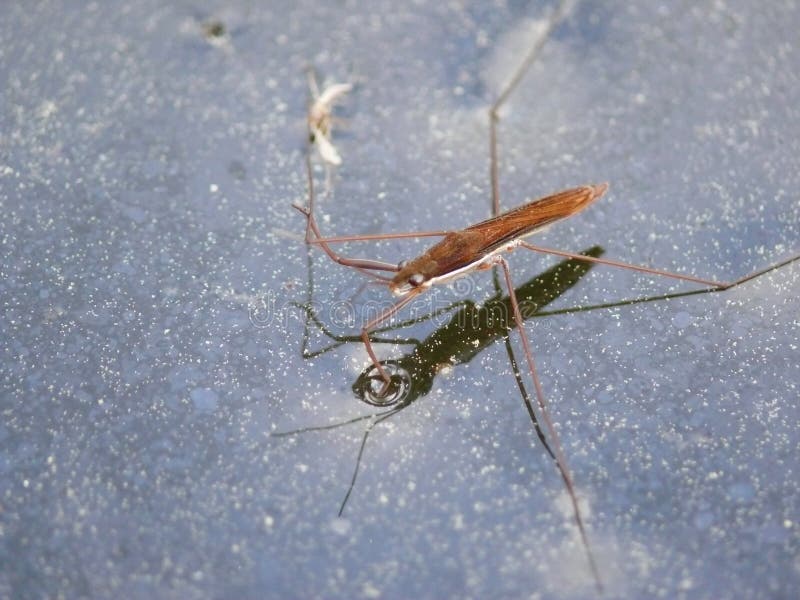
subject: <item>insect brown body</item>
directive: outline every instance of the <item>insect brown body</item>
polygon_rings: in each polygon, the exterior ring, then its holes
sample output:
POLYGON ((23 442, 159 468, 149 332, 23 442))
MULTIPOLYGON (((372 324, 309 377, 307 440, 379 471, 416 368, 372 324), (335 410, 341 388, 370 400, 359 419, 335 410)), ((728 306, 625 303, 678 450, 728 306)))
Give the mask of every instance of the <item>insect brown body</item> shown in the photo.
POLYGON ((491 257, 517 244, 520 239, 543 229, 555 222, 578 213, 605 193, 609 185, 605 184, 589 185, 565 190, 518 207, 497 216, 478 223, 463 230, 447 233, 442 240, 418 257, 405 263, 389 284, 390 290, 397 295, 404 295, 416 288, 427 287, 435 283, 452 279, 488 264, 491 257))

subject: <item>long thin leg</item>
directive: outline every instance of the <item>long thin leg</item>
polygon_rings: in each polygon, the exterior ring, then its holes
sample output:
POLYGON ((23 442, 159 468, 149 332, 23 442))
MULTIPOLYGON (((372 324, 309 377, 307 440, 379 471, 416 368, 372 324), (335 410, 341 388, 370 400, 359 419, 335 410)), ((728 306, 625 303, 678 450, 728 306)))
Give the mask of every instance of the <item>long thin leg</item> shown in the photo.
POLYGON ((308 207, 304 208, 294 205, 292 206, 307 216, 306 243, 321 245, 327 253, 331 252, 329 248, 325 249, 327 244, 352 241, 363 241, 410 238, 427 237, 440 237, 446 235, 449 231, 436 231, 404 233, 370 234, 323 237, 320 232, 314 216, 315 194, 313 171, 311 163, 310 145, 306 155, 306 160, 308 196, 308 207), (310 236, 314 232, 314 237, 310 236))
POLYGON ((374 427, 383 421, 393 416, 408 406, 408 404, 402 404, 386 411, 357 417, 344 421, 322 426, 311 426, 289 431, 272 433, 270 437, 287 437, 304 433, 331 430, 366 420, 370 421, 365 428, 359 448, 354 469, 349 486, 338 511, 338 516, 342 515, 356 483, 366 445, 369 435, 374 427))
MULTIPOLYGON (((491 106, 489 110, 490 140, 490 173, 493 216, 498 216, 500 212, 499 189, 499 163, 497 141, 497 127, 499 120, 499 110, 522 79, 537 57, 553 29, 563 17, 566 11, 566 2, 562 2, 549 20, 546 28, 529 52, 527 56, 491 106)), ((514 376, 533 425, 539 439, 551 457, 556 458, 547 442, 536 417, 529 394, 522 379, 510 340, 506 338, 505 344, 514 376)), ((493 269, 493 279, 495 287, 499 286, 497 271, 493 269)))
POLYGON ((800 253, 794 256, 730 282, 720 282, 698 278, 667 271, 636 265, 614 260, 597 258, 533 245, 520 240, 519 246, 536 252, 543 253, 622 268, 644 273, 672 278, 706 285, 716 290, 725 290, 741 284, 771 271, 787 265, 800 259, 800 253))
POLYGON ((374 427, 383 421, 389 418, 409 405, 401 405, 383 413, 374 416, 372 420, 365 429, 357 457, 355 466, 350 484, 341 504, 338 514, 341 517, 348 501, 355 486, 360 469, 361 463, 369 435, 374 427))
POLYGON ((515 354, 514 354, 510 336, 507 336, 505 340, 505 346, 516 382, 528 414, 538 438, 552 459, 556 458, 546 439, 537 419, 530 396, 523 380, 515 354))
POLYGON ((422 292, 422 287, 409 293, 392 306, 382 312, 376 317, 370 321, 362 328, 361 337, 370 358, 384 382, 384 386, 377 396, 384 396, 388 390, 391 383, 391 379, 380 363, 373 349, 369 336, 370 330, 374 329, 376 325, 390 318, 422 292))
MULTIPOLYGON (((328 330, 315 313, 310 303, 302 304, 293 301, 291 305, 301 310, 305 315, 303 336, 301 343, 301 356, 305 359, 313 359, 339 347, 347 343, 357 342, 361 340, 360 335, 338 335, 328 330), (324 335, 332 339, 333 343, 314 350, 309 350, 309 342, 311 335, 310 326, 312 322, 324 335)), ((411 345, 418 346, 421 341, 415 338, 375 338, 374 342, 399 345, 411 345)), ((411 319, 394 326, 400 328, 420 322, 425 319, 411 319)), ((390 330, 392 327, 374 329, 373 332, 378 333, 390 330)), ((450 306, 435 312, 440 314, 454 307, 450 306)), ((427 317, 433 318, 435 314, 427 317)))
MULTIPOLYGON (((512 350, 507 340, 507 348, 517 382, 524 399, 526 407, 535 426, 540 439, 549 453, 553 456, 571 500, 576 521, 598 592, 602 593, 603 587, 598 568, 589 544, 588 538, 581 515, 574 487, 561 446, 559 437, 550 418, 546 401, 534 362, 529 342, 525 333, 523 322, 507 262, 500 256, 497 260, 503 269, 515 320, 522 342, 525 356, 534 384, 535 392, 545 426, 553 446, 552 450, 545 440, 540 429, 528 395, 520 377, 512 350)), ((546 27, 524 60, 489 110, 490 134, 490 173, 493 217, 500 213, 499 170, 499 163, 497 137, 497 128, 499 120, 499 111, 536 59, 553 30, 566 14, 569 2, 562 0, 549 20, 546 27)))
MULTIPOLYGON (((309 143, 306 154, 306 163, 308 198, 308 208, 303 208, 293 204, 293 206, 307 217, 307 223, 305 241, 309 244, 321 245, 330 256, 330 249, 325 246, 330 243, 353 241, 361 241, 429 237, 440 237, 446 235, 449 231, 435 231, 408 233, 371 234, 361 235, 353 235, 330 237, 323 237, 320 232, 314 216, 315 198, 315 188, 311 156, 311 144, 309 143)), ((309 71, 313 74, 313 70, 309 71)))
POLYGON ((542 417, 556 457, 556 464, 564 482, 571 500, 574 515, 587 556, 588 561, 595 580, 598 592, 602 593, 603 587, 598 568, 589 544, 588 537, 585 529, 573 483, 561 445, 559 437, 549 413, 548 404, 545 398, 533 357, 529 341, 525 332, 523 320, 519 308, 509 267, 507 261, 500 256, 495 260, 502 266, 512 308, 513 314, 522 343, 525 357, 533 380, 537 399, 542 417))
POLYGON ((497 126, 499 119, 499 110, 517 86, 536 59, 553 30, 565 16, 570 0, 561 0, 555 11, 548 20, 546 27, 517 70, 489 110, 490 132, 490 174, 492 194, 492 203, 494 217, 500 213, 499 175, 498 171, 497 126))
MULTIPOLYGON (((347 343, 361 341, 360 334, 354 335, 338 335, 328 330, 311 307, 310 303, 302 304, 295 302, 289 303, 305 313, 306 319, 306 328, 311 321, 326 336, 330 338, 335 342, 316 350, 308 351, 310 332, 304 331, 304 336, 301 345, 301 357, 308 359, 317 357, 343 345, 347 343)), ((388 326, 372 329, 371 333, 381 333, 396 329, 400 329, 432 319, 452 311, 468 303, 466 300, 454 302, 448 306, 437 309, 420 317, 408 319, 388 326)), ((372 342, 387 344, 420 346, 421 340, 414 338, 373 338, 372 342)))
POLYGON ((383 413, 363 415, 346 420, 327 425, 315 426, 311 426, 298 429, 279 432, 270 433, 270 437, 288 437, 304 433, 323 431, 331 430, 377 417, 391 411, 387 411, 383 413))
POLYGON ((739 285, 761 276, 767 273, 800 260, 800 254, 797 254, 784 260, 749 274, 729 284, 726 289, 739 285))
POLYGON ((547 311, 545 310, 537 312, 533 317, 538 318, 587 312, 606 309, 623 307, 674 299, 724 291, 717 288, 704 288, 675 293, 661 294, 653 296, 643 297, 611 302, 565 308, 547 311))
POLYGON ((375 424, 374 420, 368 424, 364 431, 362 439, 357 456, 354 470, 346 493, 343 499, 338 512, 338 516, 341 517, 351 494, 355 486, 360 467, 361 462, 368 438, 369 434, 375 424))
MULTIPOLYGON (((306 155, 307 182, 308 192, 308 207, 304 208, 295 204, 291 205, 307 218, 306 237, 306 243, 318 243, 328 256, 336 262, 345 266, 351 267, 363 272, 373 270, 391 271, 395 272, 399 270, 399 266, 388 263, 366 259, 354 259, 341 256, 331 249, 324 241, 314 216, 314 202, 315 196, 313 172, 311 162, 310 148, 306 155)), ((387 281, 390 279, 367 273, 371 276, 387 281)))
POLYGON ((306 216, 307 222, 305 239, 306 243, 321 246, 328 256, 340 264, 360 269, 368 269, 394 271, 400 270, 396 265, 379 261, 352 259, 342 257, 333 251, 327 244, 332 243, 343 242, 428 237, 440 237, 446 235, 448 231, 437 231, 406 233, 375 234, 340 236, 327 238, 322 235, 314 217, 315 199, 315 188, 313 172, 311 161, 311 149, 310 144, 306 154, 307 187, 308 191, 308 206, 304 208, 294 204, 292 206, 306 216))
MULTIPOLYGON (((529 392, 525 385, 512 345, 510 336, 506 335, 504 343, 514 377, 530 419, 538 438, 550 456, 555 460, 555 456, 547 441, 538 421, 529 392)), ((493 285, 499 298, 501 294, 500 282, 497 269, 493 267, 492 272, 493 285)))
POLYGON ((306 244, 310 242, 312 229, 312 222, 316 223, 314 219, 315 189, 314 178, 311 155, 312 151, 312 142, 309 140, 307 144, 307 149, 305 158, 307 179, 308 200, 307 213, 307 219, 305 237, 306 244))
MULTIPOLYGON (((309 244, 336 243, 358 241, 377 241, 393 239, 400 239, 430 237, 441 237, 447 235, 451 231, 443 230, 437 231, 408 232, 400 233, 362 234, 327 237, 308 240, 309 244)), ((305 212, 305 208, 301 212, 305 212)))

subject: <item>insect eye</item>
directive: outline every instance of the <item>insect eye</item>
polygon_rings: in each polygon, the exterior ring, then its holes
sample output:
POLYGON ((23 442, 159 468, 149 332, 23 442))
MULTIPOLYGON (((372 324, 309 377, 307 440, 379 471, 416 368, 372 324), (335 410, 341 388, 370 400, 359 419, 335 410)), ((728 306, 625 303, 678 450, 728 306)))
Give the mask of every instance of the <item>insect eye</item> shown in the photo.
POLYGON ((419 273, 417 273, 408 278, 408 283, 414 287, 418 287, 423 283, 425 279, 423 275, 419 273))
POLYGON ((399 270, 400 270, 404 269, 407 265, 409 261, 407 260, 403 260, 399 262, 397 266, 399 270))

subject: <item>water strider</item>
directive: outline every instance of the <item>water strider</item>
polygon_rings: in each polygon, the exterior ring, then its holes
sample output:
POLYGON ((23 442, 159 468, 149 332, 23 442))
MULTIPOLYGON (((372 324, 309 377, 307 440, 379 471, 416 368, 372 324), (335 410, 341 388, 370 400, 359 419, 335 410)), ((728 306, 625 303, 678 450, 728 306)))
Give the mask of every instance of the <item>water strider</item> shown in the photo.
POLYGON ((537 246, 522 239, 562 219, 575 215, 600 198, 607 190, 607 184, 586 185, 558 192, 501 214, 499 201, 497 128, 500 108, 507 100, 535 59, 553 28, 564 18, 569 2, 562 2, 550 18, 542 34, 535 40, 530 51, 489 110, 490 134, 490 174, 494 217, 460 230, 446 230, 426 232, 324 237, 314 217, 314 184, 309 155, 307 159, 309 198, 307 207, 295 206, 307 219, 306 242, 319 246, 335 262, 367 274, 386 285, 389 290, 401 299, 364 325, 360 335, 376 372, 369 380, 371 387, 368 391, 376 400, 390 396, 397 401, 393 379, 397 374, 386 369, 373 350, 370 334, 431 286, 458 278, 476 271, 500 267, 509 296, 511 315, 519 333, 524 355, 547 436, 550 440, 556 464, 570 497, 574 516, 597 588, 602 590, 602 580, 590 546, 569 468, 542 388, 514 289, 511 270, 503 254, 516 248, 617 267, 699 284, 711 291, 725 290, 797 260, 797 255, 729 282, 722 282, 606 259, 537 246), (330 245, 339 242, 424 237, 437 236, 443 239, 417 257, 395 264, 363 258, 341 256, 330 245))

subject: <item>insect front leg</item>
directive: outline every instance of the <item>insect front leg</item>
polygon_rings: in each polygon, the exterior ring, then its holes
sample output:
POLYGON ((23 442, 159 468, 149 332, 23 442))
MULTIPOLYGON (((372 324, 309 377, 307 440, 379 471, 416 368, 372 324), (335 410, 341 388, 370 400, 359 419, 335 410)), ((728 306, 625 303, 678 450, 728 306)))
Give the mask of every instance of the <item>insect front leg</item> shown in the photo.
POLYGON ((375 394, 377 398, 382 398, 386 396, 390 389, 392 381, 390 376, 381 364, 376 355, 372 346, 369 336, 370 331, 374 330, 379 324, 389 319, 410 302, 424 290, 420 289, 421 290, 413 291, 405 296, 396 303, 383 311, 377 316, 364 325, 361 331, 361 338, 365 346, 367 352, 375 368, 383 382, 382 388, 375 394))

